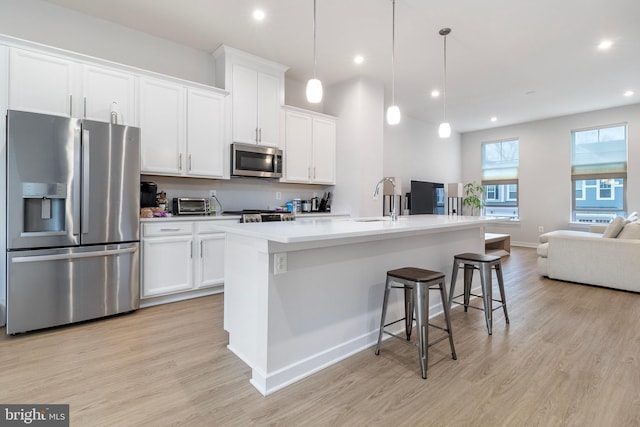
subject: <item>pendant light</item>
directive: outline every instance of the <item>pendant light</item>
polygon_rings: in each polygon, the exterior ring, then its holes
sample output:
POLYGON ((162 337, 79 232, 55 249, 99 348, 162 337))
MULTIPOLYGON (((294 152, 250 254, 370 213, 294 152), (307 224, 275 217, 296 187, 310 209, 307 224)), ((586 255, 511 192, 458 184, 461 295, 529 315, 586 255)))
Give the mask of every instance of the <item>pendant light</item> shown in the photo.
POLYGON ((314 0, 313 21, 313 53, 314 63, 313 74, 313 78, 309 80, 307 84, 306 93, 307 99, 309 103, 321 103, 323 95, 323 91, 322 84, 320 80, 316 78, 316 0, 314 0))
POLYGON ((446 36, 451 33, 451 28, 444 28, 439 31, 439 33, 444 39, 444 62, 443 60, 444 68, 444 78, 443 101, 443 121, 439 127, 439 136, 442 138, 446 138, 450 137, 451 133, 451 128, 450 124, 446 121, 446 89, 447 83, 446 74, 447 55, 446 42, 446 36))
POLYGON ((395 125, 399 123, 401 116, 399 108, 395 103, 395 0, 392 0, 392 64, 392 105, 388 107, 387 114, 387 121, 389 125, 395 125))

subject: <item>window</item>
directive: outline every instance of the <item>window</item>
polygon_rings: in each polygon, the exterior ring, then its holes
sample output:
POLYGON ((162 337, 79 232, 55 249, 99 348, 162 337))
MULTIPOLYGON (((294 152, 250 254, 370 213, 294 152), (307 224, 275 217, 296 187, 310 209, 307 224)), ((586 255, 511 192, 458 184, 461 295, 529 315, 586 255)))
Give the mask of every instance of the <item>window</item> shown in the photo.
POLYGON ((617 215, 626 216, 626 192, 625 188, 627 164, 627 129, 625 124, 600 128, 572 131, 572 220, 577 222, 594 223, 607 223, 617 215))
POLYGON ((518 219, 518 176, 519 154, 519 142, 516 138, 493 142, 487 142, 482 145, 482 182, 485 192, 485 216, 505 216, 518 219))

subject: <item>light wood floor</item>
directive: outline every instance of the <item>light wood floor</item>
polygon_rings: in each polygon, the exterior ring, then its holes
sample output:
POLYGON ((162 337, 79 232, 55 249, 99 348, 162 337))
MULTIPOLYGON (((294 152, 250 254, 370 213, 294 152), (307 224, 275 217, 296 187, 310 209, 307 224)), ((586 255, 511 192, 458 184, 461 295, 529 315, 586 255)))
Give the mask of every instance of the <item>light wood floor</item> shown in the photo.
POLYGON ((512 248, 512 255, 503 262, 511 324, 506 327, 501 310, 495 312, 493 337, 487 335, 482 311, 453 309, 453 328, 458 360, 451 360, 446 340, 430 348, 427 380, 420 379, 417 350, 394 340, 386 340, 379 357, 374 355, 373 347, 265 398, 249 384, 250 369, 226 349, 227 336, 222 327, 222 295, 144 309, 133 314, 15 337, 0 336, 0 403, 70 403, 71 426, 249 426, 256 425, 301 426, 619 426, 640 425, 640 295, 543 279, 535 273, 535 249, 512 248))

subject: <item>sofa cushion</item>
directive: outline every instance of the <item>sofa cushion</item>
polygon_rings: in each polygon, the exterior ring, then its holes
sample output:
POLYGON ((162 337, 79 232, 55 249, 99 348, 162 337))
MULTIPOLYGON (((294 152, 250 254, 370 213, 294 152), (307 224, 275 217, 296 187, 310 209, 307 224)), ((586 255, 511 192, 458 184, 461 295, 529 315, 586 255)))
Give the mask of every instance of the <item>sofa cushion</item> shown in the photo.
POLYGON ((619 239, 640 239, 640 222, 630 222, 632 223, 627 223, 617 237, 619 239))
POLYGON ((588 232, 584 231, 572 230, 557 230, 549 232, 540 235, 539 238, 540 243, 546 243, 549 241, 549 237, 554 236, 567 236, 590 237, 602 237, 601 233, 588 232))
POLYGON ((549 245, 548 241, 547 243, 543 243, 537 246, 537 255, 541 257, 547 257, 548 255, 549 245))
POLYGON ((602 237, 607 238, 613 238, 617 237, 622 230, 625 225, 625 218, 618 216, 615 217, 607 227, 604 232, 602 237))

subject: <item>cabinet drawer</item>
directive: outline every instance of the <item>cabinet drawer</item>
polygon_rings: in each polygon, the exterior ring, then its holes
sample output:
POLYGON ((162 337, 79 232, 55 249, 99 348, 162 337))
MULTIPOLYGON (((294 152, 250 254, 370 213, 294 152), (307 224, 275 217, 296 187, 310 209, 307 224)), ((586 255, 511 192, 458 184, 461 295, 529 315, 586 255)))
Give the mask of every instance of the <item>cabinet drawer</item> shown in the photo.
POLYGON ((196 233, 213 233, 222 232, 217 227, 218 225, 237 223, 240 221, 238 220, 214 220, 212 221, 201 221, 196 224, 196 233))
POLYGON ((164 222, 160 223, 143 223, 143 237, 161 236, 184 235, 188 235, 193 233, 193 222, 164 222))

